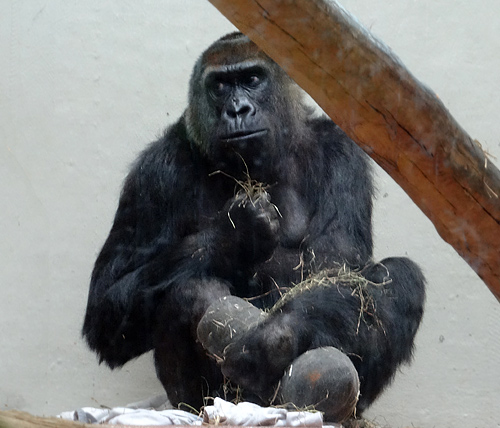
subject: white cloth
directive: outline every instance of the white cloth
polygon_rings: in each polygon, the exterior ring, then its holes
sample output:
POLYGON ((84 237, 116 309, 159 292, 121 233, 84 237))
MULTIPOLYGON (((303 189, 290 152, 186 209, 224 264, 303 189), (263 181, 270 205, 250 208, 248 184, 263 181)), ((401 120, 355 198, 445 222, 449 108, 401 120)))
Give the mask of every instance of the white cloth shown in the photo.
POLYGON ((214 405, 205 407, 203 413, 203 422, 216 425, 260 426, 293 426, 316 427, 322 427, 323 418, 321 412, 288 411, 280 408, 265 407, 261 407, 255 404, 247 402, 242 402, 235 404, 225 401, 219 398, 215 398, 214 405))
POLYGON ((247 402, 242 402, 236 405, 216 397, 212 406, 205 406, 201 417, 188 412, 174 409, 160 410, 141 408, 133 408, 152 401, 137 403, 124 407, 118 407, 111 409, 104 409, 85 407, 74 411, 61 413, 58 417, 68 420, 79 421, 85 423, 120 425, 149 426, 162 425, 202 425, 202 423, 208 423, 216 425, 263 426, 289 426, 322 427, 323 421, 321 412, 289 411, 283 409, 268 407, 263 407, 247 402))
POLYGON ((65 412, 58 415, 63 419, 71 420, 91 424, 129 425, 140 426, 175 425, 202 425, 202 418, 196 415, 184 411, 172 409, 159 411, 150 409, 134 409, 123 407, 116 407, 112 409, 100 409, 88 407, 84 407, 73 412, 65 412))

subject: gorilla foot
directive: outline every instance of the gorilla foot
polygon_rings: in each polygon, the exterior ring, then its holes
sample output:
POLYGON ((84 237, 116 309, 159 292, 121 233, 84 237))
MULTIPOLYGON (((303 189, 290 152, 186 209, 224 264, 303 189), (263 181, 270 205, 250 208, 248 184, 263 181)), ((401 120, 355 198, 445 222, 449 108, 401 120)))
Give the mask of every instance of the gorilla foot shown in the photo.
POLYGON ((323 412, 325 421, 332 422, 340 422, 344 421, 353 415, 358 400, 360 383, 357 372, 349 358, 344 353, 333 347, 326 347, 311 350, 303 354, 293 361, 282 378, 279 392, 281 401, 284 405, 290 403, 299 408, 312 406, 317 410, 323 412))
MULTIPOLYGON (((358 400, 360 384, 357 372, 351 361, 344 353, 333 347, 324 347, 308 351, 296 358, 286 370, 280 382, 275 402, 289 405, 298 408, 312 407, 317 410, 323 412, 325 420, 331 422, 342 422, 353 415, 358 400)), ((197 330, 198 339, 206 350, 222 362, 225 356, 224 350, 249 330, 249 327, 264 320, 268 316, 264 312, 242 299, 234 296, 226 296, 211 305, 207 310, 199 323, 197 330)), ((245 363, 235 365, 242 371, 239 376, 235 376, 238 384, 242 383, 246 400, 253 388, 246 388, 244 378, 249 375, 255 382, 256 372, 246 373, 245 363)), ((270 381, 267 389, 272 390, 277 381, 265 376, 260 382, 265 383, 266 378, 270 381)), ((279 359, 278 355, 274 355, 273 360, 279 359)))
POLYGON ((249 326, 262 320, 266 317, 265 313, 251 304, 244 300, 235 296, 225 296, 215 303, 211 304, 200 321, 197 328, 197 336, 202 345, 207 351, 218 359, 223 357, 224 349, 238 336, 245 332, 249 326))

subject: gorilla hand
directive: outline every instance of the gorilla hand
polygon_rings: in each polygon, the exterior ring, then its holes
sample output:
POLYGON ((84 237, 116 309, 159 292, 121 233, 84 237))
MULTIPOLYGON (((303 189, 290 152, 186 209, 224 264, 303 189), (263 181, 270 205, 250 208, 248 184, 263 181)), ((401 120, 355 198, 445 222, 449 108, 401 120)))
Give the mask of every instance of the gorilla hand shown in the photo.
POLYGON ((221 368, 223 374, 233 382, 248 392, 254 393, 266 402, 272 397, 274 390, 285 370, 299 354, 299 344, 294 331, 289 324, 283 323, 284 319, 277 317, 269 317, 263 321, 254 325, 225 348, 221 368))
POLYGON ((275 206, 271 203, 269 193, 262 191, 251 197, 240 191, 236 196, 227 202, 219 219, 222 248, 230 248, 241 262, 246 265, 264 262, 271 257, 279 241, 278 235, 279 227, 278 212, 275 206))

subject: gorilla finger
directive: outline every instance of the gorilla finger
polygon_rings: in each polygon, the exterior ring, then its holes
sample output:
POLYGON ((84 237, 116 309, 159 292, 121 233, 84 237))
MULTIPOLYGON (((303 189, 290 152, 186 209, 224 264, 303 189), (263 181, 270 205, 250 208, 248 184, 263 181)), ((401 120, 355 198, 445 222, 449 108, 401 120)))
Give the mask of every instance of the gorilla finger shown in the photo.
POLYGON ((268 192, 264 191, 263 191, 259 193, 255 199, 255 203, 268 204, 270 204, 271 200, 270 194, 268 192))
POLYGON ((270 210, 262 211, 255 217, 259 220, 265 221, 269 226, 271 231, 275 234, 279 229, 280 225, 277 213, 278 212, 274 209, 270 210))
POLYGON ((278 219, 277 218, 275 219, 270 221, 269 225, 270 225, 271 232, 274 234, 277 234, 280 228, 280 224, 278 219))

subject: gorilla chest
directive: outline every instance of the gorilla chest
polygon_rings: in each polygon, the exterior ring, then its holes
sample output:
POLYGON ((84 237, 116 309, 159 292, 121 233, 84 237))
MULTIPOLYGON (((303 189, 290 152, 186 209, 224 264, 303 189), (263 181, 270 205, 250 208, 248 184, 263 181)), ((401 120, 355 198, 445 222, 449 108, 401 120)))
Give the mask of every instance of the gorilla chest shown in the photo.
POLYGON ((298 247, 306 235, 310 219, 310 210, 305 200, 297 191, 290 187, 285 187, 270 191, 271 195, 271 200, 276 206, 279 212, 280 230, 280 241, 283 246, 288 247, 298 247))
MULTIPOLYGON (((271 203, 274 204, 278 212, 279 224, 279 236, 281 245, 288 248, 298 247, 306 235, 310 221, 311 210, 306 201, 297 191, 290 187, 283 187, 277 186, 269 190, 271 198, 271 203)), ((234 188, 229 192, 213 191, 215 190, 212 186, 211 191, 203 192, 197 195, 198 215, 198 229, 204 229, 219 215, 227 208, 228 203, 234 195, 234 188)))

